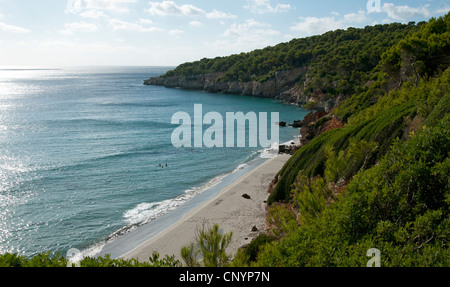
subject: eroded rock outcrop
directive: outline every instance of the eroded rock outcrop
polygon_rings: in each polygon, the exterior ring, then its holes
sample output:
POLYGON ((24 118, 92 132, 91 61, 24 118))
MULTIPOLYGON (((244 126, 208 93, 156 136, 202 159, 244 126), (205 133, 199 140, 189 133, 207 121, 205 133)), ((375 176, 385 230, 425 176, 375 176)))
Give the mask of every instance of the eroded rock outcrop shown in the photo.
POLYGON ((188 76, 158 77, 153 77, 143 83, 146 85, 151 85, 164 86, 170 88, 176 88, 202 90, 213 93, 236 94, 266 98, 278 98, 283 93, 293 88, 300 79, 306 72, 307 69, 303 68, 277 72, 274 76, 263 82, 253 81, 241 83, 242 82, 226 82, 220 80, 224 73, 214 73, 199 75, 188 76))
POLYGON ((306 91, 305 87, 310 80, 309 75, 309 67, 304 67, 300 68, 276 72, 272 77, 262 82, 257 81, 243 82, 239 82, 235 81, 231 82, 223 81, 224 72, 185 76, 165 76, 153 77, 143 82, 146 85, 164 86, 168 88, 176 88, 196 90, 201 90, 212 93, 233 94, 266 98, 273 98, 282 101, 287 104, 294 104, 299 106, 312 105, 312 110, 321 110, 328 113, 334 109, 345 97, 342 95, 337 97, 328 95, 320 89, 306 91))
POLYGON ((301 137, 300 140, 301 145, 304 145, 319 135, 325 132, 338 128, 343 128, 344 123, 340 120, 334 115, 330 115, 325 112, 317 112, 315 113, 311 113, 306 116, 302 122, 302 127, 300 130, 301 137))

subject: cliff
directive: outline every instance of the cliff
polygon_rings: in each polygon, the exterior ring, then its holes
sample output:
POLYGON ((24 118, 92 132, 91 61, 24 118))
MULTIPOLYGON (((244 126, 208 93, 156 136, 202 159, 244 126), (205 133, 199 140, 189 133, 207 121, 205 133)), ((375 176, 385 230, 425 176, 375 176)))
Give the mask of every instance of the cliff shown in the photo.
POLYGON ((306 74, 308 68, 298 68, 296 69, 276 72, 272 77, 267 80, 262 82, 256 81, 243 82, 231 81, 223 81, 221 80, 225 73, 224 72, 203 74, 188 76, 163 76, 150 78, 143 83, 146 85, 151 85, 164 86, 170 88, 195 89, 213 93, 234 94, 267 98, 279 98, 284 93, 295 87, 297 82, 306 74))
POLYGON ((303 67, 290 70, 276 72, 272 77, 267 80, 262 82, 256 81, 243 82, 231 81, 223 81, 224 72, 185 76, 165 76, 153 77, 145 81, 143 85, 150 85, 163 86, 169 88, 176 88, 196 90, 201 90, 212 93, 233 94, 258 97, 263 98, 272 98, 281 100, 285 103, 290 104, 295 104, 301 106, 305 105, 309 103, 314 103, 316 109, 322 109, 328 112, 339 103, 339 98, 337 100, 327 96, 319 89, 312 93, 306 93, 303 87, 306 85, 301 81, 308 78, 308 73, 309 67, 303 67))

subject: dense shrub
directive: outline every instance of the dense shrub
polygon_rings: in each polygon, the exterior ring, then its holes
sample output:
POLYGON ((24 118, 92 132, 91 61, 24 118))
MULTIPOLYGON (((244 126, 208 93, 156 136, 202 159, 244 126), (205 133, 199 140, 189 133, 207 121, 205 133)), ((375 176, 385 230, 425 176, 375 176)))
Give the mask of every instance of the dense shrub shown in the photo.
POLYGON ((365 266, 368 260, 366 253, 371 248, 378 248, 382 254, 382 266, 450 266, 450 207, 450 188, 448 176, 450 172, 450 162, 448 156, 450 149, 450 137, 449 133, 450 117, 448 115, 434 127, 420 129, 406 144, 396 140, 390 152, 385 155, 378 165, 359 173, 335 203, 303 224, 296 230, 288 234, 279 242, 269 243, 259 255, 258 266, 365 266))
POLYGON ((74 266, 85 267, 178 267, 182 264, 172 256, 166 256, 165 258, 161 259, 158 253, 154 253, 146 262, 141 262, 136 259, 127 260, 123 259, 113 259, 108 255, 101 257, 92 258, 90 257, 84 258, 81 262, 73 263, 59 254, 51 255, 48 253, 36 255, 30 258, 16 254, 11 254, 7 253, 7 254, 0 255, 0 267, 70 267, 74 266))

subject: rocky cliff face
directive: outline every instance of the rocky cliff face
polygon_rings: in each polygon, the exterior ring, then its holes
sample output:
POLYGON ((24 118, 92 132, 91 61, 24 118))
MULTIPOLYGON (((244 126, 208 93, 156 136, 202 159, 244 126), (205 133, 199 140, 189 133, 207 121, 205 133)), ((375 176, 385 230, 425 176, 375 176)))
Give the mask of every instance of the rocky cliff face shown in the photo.
POLYGON ((318 89, 311 93, 304 90, 304 84, 297 84, 291 88, 279 94, 276 98, 282 100, 288 104, 295 104, 299 106, 303 106, 309 103, 314 103, 315 110, 323 110, 328 113, 341 102, 345 97, 342 95, 336 98, 329 97, 328 95, 322 92, 322 90, 318 89))
POLYGON ((263 82, 252 81, 243 83, 237 82, 223 82, 219 80, 225 73, 215 73, 199 75, 189 76, 159 77, 151 78, 143 83, 146 85, 156 85, 171 88, 195 89, 215 93, 236 94, 266 98, 278 98, 283 93, 293 88, 300 79, 306 72, 305 68, 296 69, 287 71, 279 71, 271 78, 263 82))
POLYGON ((241 83, 242 82, 224 82, 219 79, 226 73, 214 73, 188 76, 158 77, 153 77, 143 83, 146 85, 151 85, 164 86, 170 88, 176 88, 200 90, 213 93, 234 94, 259 97, 264 98, 272 98, 281 100, 285 103, 290 104, 294 104, 302 106, 314 101, 316 109, 328 112, 338 105, 341 97, 334 99, 330 98, 319 90, 312 93, 304 91, 304 85, 301 81, 308 82, 308 66, 301 68, 277 72, 273 77, 263 82, 253 81, 241 83))

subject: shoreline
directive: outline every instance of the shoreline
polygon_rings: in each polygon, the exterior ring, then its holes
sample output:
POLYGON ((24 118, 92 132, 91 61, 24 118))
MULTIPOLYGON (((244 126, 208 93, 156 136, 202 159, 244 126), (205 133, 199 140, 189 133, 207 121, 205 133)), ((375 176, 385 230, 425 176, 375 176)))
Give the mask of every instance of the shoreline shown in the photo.
POLYGON ((249 243, 260 234, 265 231, 265 223, 266 201, 269 196, 268 189, 271 181, 291 156, 283 154, 267 160, 250 171, 237 178, 234 182, 222 189, 219 193, 184 215, 174 223, 151 238, 142 243, 134 249, 119 257, 125 259, 137 259, 141 261, 147 261, 155 250, 163 258, 167 255, 172 256, 181 261, 180 251, 182 247, 194 241, 195 231, 204 224, 208 226, 218 224, 222 233, 233 232, 232 241, 226 252, 233 256, 239 248, 249 243), (250 199, 243 198, 242 194, 248 194, 250 199), (258 230, 252 231, 255 226, 258 230))

